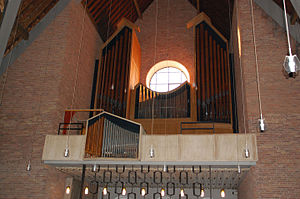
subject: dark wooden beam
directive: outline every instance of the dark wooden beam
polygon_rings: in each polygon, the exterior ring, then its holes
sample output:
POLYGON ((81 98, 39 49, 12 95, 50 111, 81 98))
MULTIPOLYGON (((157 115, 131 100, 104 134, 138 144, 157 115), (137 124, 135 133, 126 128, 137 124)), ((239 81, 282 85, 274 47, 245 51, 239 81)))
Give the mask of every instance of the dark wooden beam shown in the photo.
POLYGON ((200 13, 201 12, 200 8, 201 10, 200 4, 200 0, 197 0, 197 12, 200 13))
MULTIPOLYGON (((142 20, 142 12, 141 14, 140 8, 138 4, 137 0, 133 0, 137 13, 140 19, 141 18, 142 20)), ((199 1, 200 0, 198 0, 198 1, 199 1)))
POLYGON ((291 16, 291 25, 295 25, 296 22, 299 17, 296 11, 294 9, 293 12, 291 16))

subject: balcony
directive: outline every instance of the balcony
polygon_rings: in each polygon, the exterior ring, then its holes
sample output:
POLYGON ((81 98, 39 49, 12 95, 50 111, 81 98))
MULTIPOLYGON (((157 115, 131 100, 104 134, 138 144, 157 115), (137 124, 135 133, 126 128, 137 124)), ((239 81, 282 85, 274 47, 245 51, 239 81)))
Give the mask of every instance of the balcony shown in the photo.
MULTIPOLYGON (((236 166, 237 164, 250 166, 255 164, 257 160, 257 147, 255 134, 216 134, 212 133, 200 134, 176 134, 168 135, 146 133, 142 125, 135 122, 103 111, 97 115, 87 120, 84 125, 80 133, 72 134, 48 135, 46 136, 42 160, 47 164, 53 164, 63 166, 79 166, 85 164, 95 164, 96 162, 100 164, 124 164, 126 163, 140 165, 161 165, 165 164, 172 165, 220 165, 236 166), (64 157, 64 151, 67 146, 70 152, 69 157, 64 157), (250 157, 246 158, 245 153, 246 147, 250 153, 250 157), (152 148, 154 152, 154 157, 150 157, 149 152, 152 148)), ((79 131, 76 127, 74 131, 79 131)))

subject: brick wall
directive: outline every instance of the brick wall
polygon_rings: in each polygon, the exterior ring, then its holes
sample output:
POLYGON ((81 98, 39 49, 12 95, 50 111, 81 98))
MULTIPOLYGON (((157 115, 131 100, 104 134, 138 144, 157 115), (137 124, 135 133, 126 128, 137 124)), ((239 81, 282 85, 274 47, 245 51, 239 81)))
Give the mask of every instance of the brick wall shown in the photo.
POLYGON ((155 59, 155 43, 156 21, 156 0, 151 4, 143 14, 143 20, 137 20, 136 24, 141 28, 141 32, 137 34, 141 47, 141 72, 140 81, 145 84, 147 74, 153 65, 159 62, 167 59, 177 61, 185 66, 189 72, 191 77, 191 82, 195 81, 194 80, 194 44, 193 29, 186 29, 186 23, 198 14, 196 10, 187 0, 176 0, 176 4, 169 1, 169 7, 167 0, 158 0, 157 32, 156 53, 156 57, 155 59))
POLYGON ((66 175, 59 172, 49 166, 44 165, 41 161, 42 152, 45 136, 47 134, 56 134, 58 125, 63 119, 63 110, 67 108, 89 108, 95 57, 99 56, 100 38, 89 18, 85 16, 84 35, 77 69, 77 61, 79 52, 83 14, 82 6, 76 1, 72 1, 14 63, 9 66, 7 73, 7 78, 3 94, 3 101, 0 110, 0 198, 6 199, 15 198, 34 198, 38 199, 45 198, 63 198, 65 179, 66 175), (32 153, 32 169, 29 173, 25 171, 27 161, 32 153), (76 69, 78 72, 78 77, 72 106, 73 91, 76 77, 76 69))
MULTIPOLYGON (((251 169, 239 187, 239 198, 243 199, 264 198, 299 198, 300 192, 300 136, 299 132, 300 128, 300 109, 299 105, 300 97, 300 78, 292 79, 286 79, 282 72, 282 64, 285 56, 288 50, 285 31, 280 27, 256 5, 254 7, 254 14, 256 33, 258 61, 259 67, 262 106, 267 130, 263 133, 258 133, 259 103, 258 104, 255 62, 252 34, 250 7, 248 0, 240 0, 238 4, 239 11, 242 46, 242 64, 243 72, 246 114, 248 128, 246 128, 248 133, 257 133, 257 139, 259 161, 256 166, 251 169)), ((295 43, 293 40, 293 50, 295 50, 295 43)), ((239 99, 241 103, 241 95, 238 95, 239 99)), ((241 83, 239 78, 237 85, 241 83)))

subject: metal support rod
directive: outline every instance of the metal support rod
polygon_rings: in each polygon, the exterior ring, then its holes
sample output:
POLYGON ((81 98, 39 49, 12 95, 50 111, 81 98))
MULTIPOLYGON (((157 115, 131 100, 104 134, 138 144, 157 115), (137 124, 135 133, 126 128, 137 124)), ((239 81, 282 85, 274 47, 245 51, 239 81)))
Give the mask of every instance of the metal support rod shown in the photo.
POLYGON ((84 190, 83 191, 84 185, 85 175, 86 165, 83 165, 82 168, 82 175, 80 188, 80 192, 79 199, 82 199, 82 194, 84 190))

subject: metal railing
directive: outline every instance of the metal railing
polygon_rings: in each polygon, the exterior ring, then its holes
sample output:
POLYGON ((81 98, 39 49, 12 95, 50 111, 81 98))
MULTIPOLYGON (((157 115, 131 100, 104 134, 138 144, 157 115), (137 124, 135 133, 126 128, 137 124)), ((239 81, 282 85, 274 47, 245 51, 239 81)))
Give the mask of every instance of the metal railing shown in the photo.
POLYGON ((58 135, 62 134, 66 134, 67 130, 68 132, 68 134, 72 134, 73 136, 73 134, 78 135, 82 134, 82 129, 83 131, 84 126, 83 122, 79 123, 59 123, 58 131, 58 135))
POLYGON ((199 122, 181 122, 180 125, 180 134, 182 134, 182 131, 189 130, 189 131, 193 130, 212 131, 212 133, 215 133, 215 123, 203 121, 199 122), (197 124, 195 125, 200 124, 208 124, 213 126, 211 127, 193 127, 195 126, 191 127, 184 127, 182 126, 187 124, 191 124, 193 125, 197 124))

